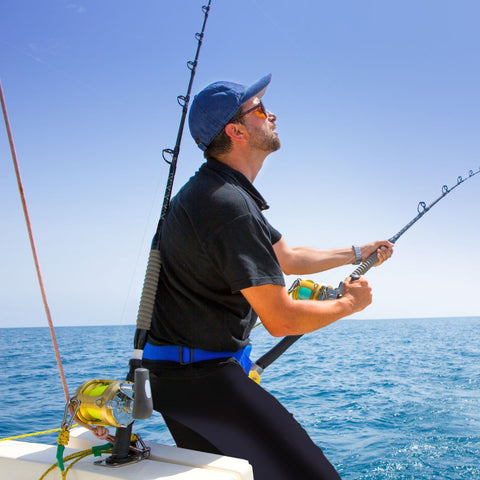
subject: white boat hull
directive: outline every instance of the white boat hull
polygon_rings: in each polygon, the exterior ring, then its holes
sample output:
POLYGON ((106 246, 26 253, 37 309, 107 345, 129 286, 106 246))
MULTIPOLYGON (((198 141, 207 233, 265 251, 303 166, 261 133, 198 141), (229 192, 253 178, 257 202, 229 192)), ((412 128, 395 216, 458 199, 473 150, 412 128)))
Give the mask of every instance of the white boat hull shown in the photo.
MULTIPOLYGON (((252 466, 245 460, 199 452, 146 442, 151 449, 151 453, 149 458, 140 462, 118 467, 106 467, 93 464, 99 458, 90 455, 77 462, 68 473, 67 480, 110 480, 114 479, 123 480, 253 480, 252 466)), ((56 446, 37 443, 11 440, 0 442, 0 480, 38 480, 45 471, 56 462, 56 446)), ((82 428, 76 428, 71 431, 70 442, 64 452, 64 456, 99 445, 99 441, 87 430, 82 428)), ((48 474, 45 480, 61 480, 61 474, 58 468, 48 474)))

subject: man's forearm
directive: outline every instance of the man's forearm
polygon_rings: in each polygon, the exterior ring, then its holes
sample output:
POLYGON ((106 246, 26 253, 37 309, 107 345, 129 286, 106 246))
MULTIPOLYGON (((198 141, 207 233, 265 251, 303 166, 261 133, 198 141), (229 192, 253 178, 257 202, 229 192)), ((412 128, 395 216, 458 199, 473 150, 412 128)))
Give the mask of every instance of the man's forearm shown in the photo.
POLYGON ((297 247, 291 249, 290 253, 283 264, 281 263, 282 270, 288 275, 297 275, 312 274, 324 271, 341 266, 355 263, 355 254, 352 247, 324 250, 307 247, 297 247))

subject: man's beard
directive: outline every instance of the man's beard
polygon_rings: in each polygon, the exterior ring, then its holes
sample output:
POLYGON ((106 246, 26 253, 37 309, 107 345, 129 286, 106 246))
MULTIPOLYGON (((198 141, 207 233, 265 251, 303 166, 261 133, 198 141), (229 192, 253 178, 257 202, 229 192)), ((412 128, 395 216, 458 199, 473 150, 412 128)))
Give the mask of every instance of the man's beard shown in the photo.
POLYGON ((277 151, 281 147, 281 143, 278 135, 275 135, 273 131, 269 131, 269 133, 263 135, 259 132, 255 135, 252 136, 251 143, 252 147, 265 152, 270 153, 277 151))

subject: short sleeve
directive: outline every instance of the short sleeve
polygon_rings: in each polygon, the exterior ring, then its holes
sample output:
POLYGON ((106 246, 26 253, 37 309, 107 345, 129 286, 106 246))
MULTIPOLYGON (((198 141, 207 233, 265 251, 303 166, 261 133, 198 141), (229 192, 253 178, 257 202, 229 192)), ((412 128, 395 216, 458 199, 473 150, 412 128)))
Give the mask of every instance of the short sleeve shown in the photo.
POLYGON ((230 287, 232 294, 248 287, 268 284, 285 285, 283 274, 273 248, 273 244, 281 238, 281 234, 268 223, 264 218, 260 219, 249 213, 238 217, 224 225, 221 229, 209 238, 205 245, 206 250, 216 268, 230 287))

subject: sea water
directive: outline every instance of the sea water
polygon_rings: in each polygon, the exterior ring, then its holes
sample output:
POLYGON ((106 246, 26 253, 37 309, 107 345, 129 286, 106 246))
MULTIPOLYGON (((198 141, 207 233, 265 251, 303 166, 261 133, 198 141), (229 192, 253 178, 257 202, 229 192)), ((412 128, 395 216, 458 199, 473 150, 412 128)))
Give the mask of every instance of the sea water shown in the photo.
MULTIPOLYGON (((262 374, 262 385, 279 399, 295 416, 336 467, 344 480, 389 479, 442 479, 480 479, 480 318, 459 318, 364 320, 342 320, 322 330, 303 337, 262 374)), ((60 427, 63 418, 65 402, 48 328, 20 328, 16 329, 0 329, 0 438, 60 427)), ((134 326, 62 327, 55 329, 70 393, 86 380, 97 378, 124 380, 133 342, 134 326)), ((150 419, 135 422, 134 430, 147 440, 173 445, 173 441, 160 416, 156 414, 150 419)), ((253 359, 257 358, 277 342, 262 327, 253 331, 253 359)), ((40 437, 29 437, 28 441, 56 442, 57 434, 47 434, 40 437)))

